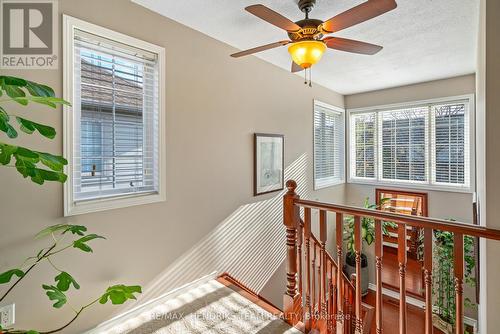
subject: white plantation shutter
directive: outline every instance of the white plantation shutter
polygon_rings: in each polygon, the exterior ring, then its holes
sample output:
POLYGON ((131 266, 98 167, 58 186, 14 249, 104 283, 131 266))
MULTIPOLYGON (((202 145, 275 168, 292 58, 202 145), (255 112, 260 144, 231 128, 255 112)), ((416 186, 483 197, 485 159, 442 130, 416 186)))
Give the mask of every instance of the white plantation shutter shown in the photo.
POLYGON ((314 184, 316 190, 325 187, 344 182, 344 169, 345 162, 344 155, 345 135, 344 112, 334 107, 315 101, 314 108, 314 184))
POLYGON ((384 180, 390 180, 420 182, 427 182, 427 163, 426 154, 428 145, 427 138, 428 116, 428 107, 418 107, 385 111, 379 112, 379 125, 378 129, 379 137, 379 147, 381 158, 379 161, 380 178, 384 180))
POLYGON ((437 102, 407 104, 391 107, 360 111, 353 111, 350 117, 350 176, 352 180, 360 179, 393 183, 406 183, 439 187, 469 189, 471 185, 471 135, 471 98, 464 99, 441 99, 437 102))
POLYGON ((432 165, 433 177, 433 182, 440 184, 453 184, 467 186, 470 184, 470 174, 469 170, 470 166, 469 139, 469 118, 468 105, 467 101, 459 101, 451 103, 432 105, 432 155, 433 161, 432 165))
POLYGON ((355 177, 371 179, 375 178, 375 167, 376 145, 376 113, 365 113, 363 114, 353 115, 351 118, 351 142, 355 144, 351 146, 351 170, 355 172, 355 177))
POLYGON ((158 97, 158 55, 147 51, 75 29, 74 46, 74 108, 73 175, 73 197, 75 202, 134 194, 158 192, 158 175, 159 171, 158 148, 158 114, 159 110, 158 97))

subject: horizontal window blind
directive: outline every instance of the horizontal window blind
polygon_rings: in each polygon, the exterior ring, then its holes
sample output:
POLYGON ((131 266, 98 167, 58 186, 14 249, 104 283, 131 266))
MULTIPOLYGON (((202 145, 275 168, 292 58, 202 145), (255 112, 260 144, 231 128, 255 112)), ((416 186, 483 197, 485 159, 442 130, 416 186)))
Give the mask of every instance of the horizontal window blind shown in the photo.
POLYGON ((355 176, 361 178, 375 178, 375 166, 376 144, 376 138, 375 134, 376 126, 376 113, 366 113, 364 114, 353 115, 351 118, 351 142, 355 144, 351 146, 351 155, 352 159, 351 170, 355 170, 355 176))
POLYGON ((470 183, 469 176, 470 157, 469 150, 469 121, 468 104, 463 102, 456 102, 456 103, 432 105, 432 124, 433 138, 432 153, 434 161, 432 165, 433 169, 433 181, 437 183, 452 184, 462 184, 467 185, 470 183))
POLYGON ((470 99, 433 103, 409 105, 401 107, 351 113, 350 120, 350 129, 351 153, 350 157, 351 179, 369 179, 375 181, 396 182, 453 187, 469 188, 471 183, 470 99))
POLYGON ((135 193, 154 192, 158 191, 158 83, 159 77, 158 72, 157 55, 138 48, 106 39, 80 30, 75 30, 74 53, 74 86, 75 95, 74 99, 75 123, 73 170, 73 197, 76 202, 86 200, 127 195, 135 193))
POLYGON ((427 140, 428 109, 425 107, 419 107, 415 108, 410 108, 384 111, 379 113, 379 129, 381 157, 380 162, 381 179, 388 180, 423 182, 427 181, 426 149, 428 145, 427 140))
POLYGON ((315 103, 314 108, 314 181, 316 189, 343 182, 344 178, 345 160, 344 156, 345 134, 344 113, 331 108, 324 104, 315 103))

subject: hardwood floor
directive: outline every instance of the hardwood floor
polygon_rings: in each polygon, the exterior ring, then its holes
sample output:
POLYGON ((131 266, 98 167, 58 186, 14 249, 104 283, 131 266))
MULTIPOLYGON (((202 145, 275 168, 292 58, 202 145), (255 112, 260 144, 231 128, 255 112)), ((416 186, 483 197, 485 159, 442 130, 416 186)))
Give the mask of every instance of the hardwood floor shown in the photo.
MULTIPOLYGON (((385 246, 384 251, 382 277, 382 281, 386 287, 399 292, 399 265, 395 251, 388 250, 385 246)), ((407 292, 410 296, 422 299, 424 290, 422 272, 422 263, 416 260, 408 258, 407 262, 406 281, 407 292)))
MULTIPOLYGON (((384 296, 383 303, 383 334, 398 334, 399 332, 398 324, 399 318, 399 301, 390 297, 384 296)), ((417 307, 408 304, 407 309, 407 323, 408 333, 414 334, 425 333, 425 324, 424 311, 417 307)), ((375 307, 375 292, 371 291, 363 299, 364 302, 375 307)), ((376 322, 374 318, 372 324, 370 334, 376 334, 376 322)), ((434 334, 442 334, 442 332, 434 328, 434 334)))

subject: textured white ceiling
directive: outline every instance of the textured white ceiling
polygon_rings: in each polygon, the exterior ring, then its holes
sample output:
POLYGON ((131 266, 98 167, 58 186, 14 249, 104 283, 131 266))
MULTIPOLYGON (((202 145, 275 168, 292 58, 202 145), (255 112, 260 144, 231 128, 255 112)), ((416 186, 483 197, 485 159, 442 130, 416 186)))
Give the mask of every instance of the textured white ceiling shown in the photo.
MULTIPOLYGON (((384 50, 373 56, 368 56, 328 50, 319 64, 313 68, 313 81, 342 94, 351 94, 456 76, 475 72, 476 56, 476 38, 478 30, 478 0, 397 0, 398 6, 395 10, 366 22, 339 32, 335 36, 357 39, 384 46, 384 50)), ((260 2, 295 21, 304 18, 296 4, 296 0, 189 0, 185 1, 161 0, 131 0, 139 4, 241 50, 285 39, 286 33, 245 11, 243 7, 260 2)), ((324 20, 363 2, 363 0, 319 0, 310 16, 324 20)), ((291 61, 286 46, 277 49, 261 52, 257 56, 289 71, 291 61)), ((245 61, 244 57, 233 61, 245 61)))

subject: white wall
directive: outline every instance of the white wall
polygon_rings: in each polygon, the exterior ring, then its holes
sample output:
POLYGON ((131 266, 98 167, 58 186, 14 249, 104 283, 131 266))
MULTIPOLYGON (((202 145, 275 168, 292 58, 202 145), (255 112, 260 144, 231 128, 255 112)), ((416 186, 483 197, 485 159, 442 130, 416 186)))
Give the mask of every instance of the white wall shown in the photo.
MULTIPOLYGON (((224 44, 125 0, 59 0, 60 12, 166 47, 166 105, 167 202, 64 218, 62 185, 52 183, 41 187, 23 179, 13 168, 1 168, 0 269, 18 266, 26 257, 35 255, 44 243, 32 240, 35 233, 48 225, 66 222, 86 225, 90 231, 106 236, 109 240, 93 242, 94 253, 88 255, 73 249, 57 257, 57 265, 72 273, 82 286, 79 293, 70 293, 71 303, 76 307, 99 295, 107 286, 115 283, 138 284, 148 287, 144 295, 151 298, 174 287, 216 270, 229 272, 256 289, 263 289, 284 258, 285 236, 280 213, 281 193, 252 197, 253 155, 253 132, 281 133, 285 135, 285 162, 288 177, 298 178, 301 193, 335 201, 343 201, 344 185, 318 192, 312 192, 312 136, 313 98, 342 107, 343 96, 316 85, 312 89, 304 85, 301 78, 253 57, 234 59, 228 56, 236 50, 224 44)), ((70 309, 54 310, 41 288, 41 283, 53 283, 54 273, 45 262, 38 271, 28 277, 9 299, 17 304, 17 323, 19 327, 49 330, 60 325, 72 315, 70 309)), ((9 106, 10 110, 26 114, 42 123, 54 124, 59 134, 55 141, 24 135, 17 143, 56 153, 62 153, 62 111, 35 106, 27 108, 9 106)), ((2 71, 6 75, 22 76, 54 87, 58 96, 62 95, 62 70, 2 71)), ((118 308, 98 306, 82 316, 66 333, 80 332, 109 317, 118 308)), ((280 278, 280 282, 269 282, 275 289, 266 289, 264 295, 280 305, 287 280, 280 278)), ((2 135, 1 140, 9 141, 2 135)))

